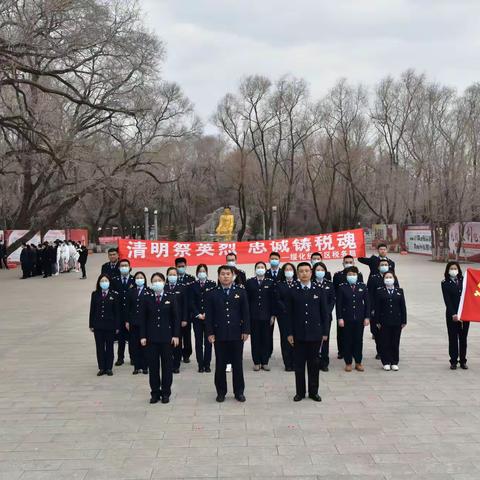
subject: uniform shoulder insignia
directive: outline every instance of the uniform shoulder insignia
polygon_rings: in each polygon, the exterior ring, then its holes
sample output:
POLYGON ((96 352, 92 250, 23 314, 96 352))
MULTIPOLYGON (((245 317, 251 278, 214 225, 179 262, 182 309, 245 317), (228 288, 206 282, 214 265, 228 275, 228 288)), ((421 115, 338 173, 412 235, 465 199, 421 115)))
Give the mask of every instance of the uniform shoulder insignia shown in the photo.
POLYGON ((446 279, 442 279, 441 282, 441 283, 445 283, 446 281, 446 279))
POLYGON ((234 286, 241 289, 245 289, 245 286, 243 285, 236 285, 234 286))

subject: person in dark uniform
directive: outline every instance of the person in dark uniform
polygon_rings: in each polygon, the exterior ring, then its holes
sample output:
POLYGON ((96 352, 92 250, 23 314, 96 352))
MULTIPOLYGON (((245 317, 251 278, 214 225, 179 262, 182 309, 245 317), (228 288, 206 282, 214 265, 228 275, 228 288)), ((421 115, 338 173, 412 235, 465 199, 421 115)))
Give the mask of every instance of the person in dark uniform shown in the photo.
MULTIPOLYGON (((280 266, 280 261, 281 257, 279 253, 272 251, 269 256, 270 268, 267 269, 265 277, 272 280, 275 288, 278 284, 280 282, 284 280, 282 268, 281 270, 280 266)), ((275 317, 273 317, 270 327, 270 341, 269 358, 273 354, 274 344, 274 335, 275 321, 275 317)), ((253 337, 253 331, 252 334, 253 337)))
POLYGON ((313 269, 313 281, 322 288, 325 294, 329 319, 328 324, 327 339, 323 341, 320 353, 320 369, 325 372, 329 372, 329 346, 330 332, 332 320, 332 313, 335 306, 335 290, 333 284, 333 282, 327 279, 327 274, 329 273, 325 264, 321 261, 316 263, 313 269))
POLYGON ((226 366, 231 361, 232 366, 233 388, 235 397, 240 403, 245 401, 244 391, 245 385, 243 373, 243 353, 244 343, 248 340, 250 333, 250 325, 248 301, 244 287, 234 284, 234 267, 223 265, 218 268, 218 278, 219 286, 210 292, 207 298, 206 323, 207 334, 210 342, 214 345, 216 358, 215 373, 215 383, 217 394, 216 402, 224 402, 227 391, 226 366))
POLYGON ((205 315, 207 294, 216 287, 216 283, 208 278, 208 267, 204 264, 199 264, 196 269, 197 280, 190 286, 190 307, 189 309, 192 320, 195 337, 195 350, 199 373, 207 372, 211 372, 212 345, 208 340, 206 329, 205 315))
POLYGON ((113 352, 114 337, 120 326, 120 322, 118 294, 110 288, 110 278, 106 275, 102 274, 97 278, 96 289, 92 294, 91 298, 89 318, 89 328, 94 333, 97 361, 99 370, 96 376, 101 376, 105 374, 109 376, 113 375, 112 370, 113 366, 114 350, 113 352))
MULTIPOLYGON (((370 331, 375 342, 376 346, 376 359, 380 359, 380 340, 377 323, 374 319, 375 312, 374 310, 376 302, 376 294, 379 288, 384 286, 384 274, 390 271, 390 266, 387 259, 382 259, 379 263, 378 271, 375 273, 370 273, 367 283, 367 285, 371 310, 370 319, 370 331)), ((399 284, 396 275, 394 287, 399 288, 399 284)))
MULTIPOLYGON (((334 274, 333 278, 333 282, 335 290, 336 296, 339 287, 341 284, 346 283, 346 270, 354 265, 354 258, 350 255, 346 255, 343 259, 343 270, 338 271, 334 274)), ((343 359, 343 338, 344 330, 337 327, 337 346, 338 352, 337 359, 343 359)), ((358 282, 363 283, 363 276, 361 272, 358 272, 358 282)))
POLYGON ((52 276, 53 270, 52 266, 56 261, 56 256, 55 252, 54 247, 46 241, 44 243, 44 249, 42 257, 42 264, 43 278, 47 278, 52 276))
POLYGON ((125 328, 129 320, 129 302, 128 295, 131 289, 135 288, 136 286, 134 278, 131 274, 131 267, 128 259, 123 259, 119 261, 119 267, 120 275, 112 279, 112 285, 114 289, 119 295, 119 299, 121 322, 120 330, 117 339, 118 341, 116 366, 120 366, 124 364, 125 353, 125 349, 127 342, 129 345, 129 352, 130 362, 132 365, 132 357, 129 338, 130 336, 129 331, 125 328))
POLYGON ((378 272, 379 268, 379 264, 381 260, 387 260, 390 270, 394 272, 395 270, 395 262, 387 257, 388 249, 387 245, 385 243, 381 243, 377 245, 378 255, 373 255, 368 258, 366 257, 359 257, 358 260, 359 262, 368 266, 370 270, 370 275, 378 272))
POLYGON ((83 244, 80 248, 79 256, 78 258, 78 262, 80 266, 82 274, 82 279, 86 279, 87 278, 86 271, 86 265, 88 257, 88 250, 86 246, 83 244))
POLYGON ((286 262, 282 267, 282 270, 285 280, 277 284, 277 287, 274 291, 273 311, 278 323, 280 332, 281 350, 285 371, 289 372, 294 371, 294 351, 293 347, 288 340, 289 330, 288 323, 287 300, 290 289, 295 287, 298 285, 295 266, 291 263, 286 262))
MULTIPOLYGON (((321 253, 319 252, 313 252, 310 257, 310 261, 312 268, 313 269, 317 263, 322 262, 323 262, 323 257, 321 253)), ((327 272, 326 270, 325 279, 331 281, 332 279, 331 274, 328 270, 327 272)))
POLYGON ((369 325, 370 306, 369 302, 368 289, 364 283, 358 281, 359 273, 357 267, 353 266, 346 269, 346 283, 341 284, 338 288, 336 294, 336 312, 338 328, 343 330, 343 355, 345 363, 345 371, 352 372, 352 357, 355 361, 355 369, 361 372, 365 371, 362 363, 363 337, 364 327, 369 325))
MULTIPOLYGON (((177 270, 177 284, 185 286, 185 291, 187 306, 190 302, 189 298, 191 285, 195 282, 195 277, 187 273, 186 274, 187 260, 183 257, 179 257, 175 259, 175 266, 177 270)), ((186 321, 186 325, 182 325, 181 330, 182 357, 184 363, 190 363, 190 357, 193 351, 192 348, 192 339, 191 334, 192 326, 190 321, 186 321)))
POLYGON ((31 276, 31 272, 32 266, 31 261, 30 248, 25 242, 23 245, 22 243, 22 248, 20 254, 20 261, 22 272, 22 277, 20 278, 24 279, 28 278, 31 276))
POLYGON ((4 241, 0 242, 0 269, 4 268, 2 267, 4 266, 7 270, 9 269, 7 261, 7 250, 6 245, 4 241))
POLYGON ((101 273, 109 275, 110 278, 112 278, 120 276, 119 267, 119 258, 118 249, 113 247, 108 249, 108 255, 109 261, 103 264, 101 268, 101 273))
POLYGON ((39 276, 43 275, 42 274, 43 254, 43 246, 42 244, 38 244, 35 248, 36 254, 35 271, 34 275, 39 276))
POLYGON ((140 327, 145 314, 146 304, 146 299, 150 293, 147 287, 147 280, 144 272, 137 272, 134 276, 135 287, 129 289, 127 296, 128 314, 128 321, 125 326, 129 333, 129 350, 131 358, 133 361, 134 369, 132 373, 135 375, 140 373, 141 370, 143 374, 148 374, 148 369, 145 350, 141 344, 140 327))
MULTIPOLYGON (((178 283, 178 273, 176 267, 169 267, 167 270, 167 279, 165 287, 165 293, 176 295, 179 314, 181 323, 181 329, 185 329, 189 323, 188 308, 187 286, 178 283)), ((177 374, 180 373, 180 368, 182 357, 182 338, 180 338, 179 344, 173 351, 173 373, 177 374)))
POLYGON ((405 299, 403 290, 395 286, 396 278, 395 274, 391 270, 383 274, 384 287, 378 287, 375 295, 374 320, 377 324, 380 346, 381 358, 384 370, 389 371, 398 371, 400 338, 402 330, 407 325, 407 315, 405 299))
POLYGON ((266 264, 258 261, 255 265, 255 276, 247 280, 246 288, 247 296, 249 303, 249 311, 251 330, 251 350, 254 367, 254 371, 258 371, 262 369, 266 371, 270 371, 268 364, 271 353, 271 326, 274 322, 273 309, 273 299, 275 288, 275 284, 272 279, 266 277, 266 264))
POLYGON ((234 283, 237 285, 241 285, 245 286, 247 280, 245 271, 242 270, 237 267, 237 257, 236 253, 232 252, 229 252, 226 256, 226 264, 234 268, 234 283))
POLYGON ((297 271, 299 282, 296 286, 290 289, 287 299, 287 305, 289 332, 288 338, 294 349, 294 355, 296 390, 294 401, 302 401, 307 393, 305 375, 305 366, 307 366, 308 376, 308 394, 310 399, 320 402, 321 398, 318 392, 319 388, 319 376, 320 360, 319 356, 322 342, 327 340, 329 316, 324 290, 312 280, 312 270, 309 262, 300 262, 297 267, 297 271))
POLYGON ((449 343, 450 369, 456 370, 459 360, 461 369, 468 369, 466 356, 467 352, 467 340, 470 322, 460 322, 458 315, 458 310, 463 288, 463 274, 459 263, 455 261, 447 262, 443 279, 441 285, 443 297, 446 309, 446 320, 449 343))
POLYGON ((149 370, 149 380, 151 392, 150 404, 157 403, 161 399, 163 404, 169 403, 173 378, 173 349, 179 345, 180 325, 180 318, 178 312, 177 299, 175 294, 168 294, 164 292, 165 280, 164 274, 156 272, 151 277, 151 292, 146 297, 146 305, 145 314, 140 324, 140 344, 146 348, 149 370), (160 364, 161 366, 161 377, 160 374, 160 364))

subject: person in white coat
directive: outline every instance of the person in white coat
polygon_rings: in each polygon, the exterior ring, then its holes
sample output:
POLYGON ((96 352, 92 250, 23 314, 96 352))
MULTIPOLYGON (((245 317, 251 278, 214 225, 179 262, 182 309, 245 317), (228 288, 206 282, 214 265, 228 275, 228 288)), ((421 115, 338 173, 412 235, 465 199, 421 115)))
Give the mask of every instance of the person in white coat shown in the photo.
POLYGON ((68 264, 70 255, 68 245, 67 246, 65 242, 62 242, 59 246, 57 252, 57 259, 58 271, 61 273, 68 271, 68 264))

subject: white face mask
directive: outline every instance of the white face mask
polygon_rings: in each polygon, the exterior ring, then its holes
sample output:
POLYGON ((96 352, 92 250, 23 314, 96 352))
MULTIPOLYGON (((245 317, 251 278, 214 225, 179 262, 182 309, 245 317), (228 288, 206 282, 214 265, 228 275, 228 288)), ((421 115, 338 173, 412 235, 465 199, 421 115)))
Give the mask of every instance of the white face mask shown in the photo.
POLYGON ((386 278, 385 277, 384 282, 387 287, 390 287, 394 285, 394 279, 392 278, 386 278))
POLYGON ((232 260, 228 261, 227 260, 227 265, 233 267, 237 266, 236 265, 236 262, 232 260))
POLYGON ((458 274, 458 270, 456 269, 450 269, 449 272, 450 277, 454 278, 457 277, 458 274))
POLYGON ((154 281, 156 282, 152 282, 151 287, 155 292, 162 292, 164 289, 164 285, 166 284, 162 281, 154 281))
POLYGON ((256 271, 256 275, 260 277, 264 276, 266 271, 265 268, 257 268, 256 271))
POLYGON ((285 278, 288 279, 292 279, 294 277, 294 273, 293 270, 285 270, 285 278))

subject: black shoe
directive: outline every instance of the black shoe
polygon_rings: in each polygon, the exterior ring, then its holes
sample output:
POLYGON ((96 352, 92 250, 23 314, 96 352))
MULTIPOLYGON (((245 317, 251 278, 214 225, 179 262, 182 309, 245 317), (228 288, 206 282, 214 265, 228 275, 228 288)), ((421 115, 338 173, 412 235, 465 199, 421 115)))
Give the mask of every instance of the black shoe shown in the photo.
POLYGON ((115 362, 115 366, 120 366, 124 364, 124 360, 123 359, 119 359, 115 362))
POLYGON ((202 367, 199 367, 198 369, 198 373, 204 373, 205 371, 206 370, 202 367))
POLYGON ((217 395, 216 400, 219 404, 220 403, 224 402, 225 398, 225 395, 217 395))
POLYGON ((106 374, 109 376, 112 376, 113 374, 112 370, 106 370, 106 374))
POLYGON ((177 368, 173 370, 174 375, 175 374, 179 374, 180 373, 180 369, 178 368, 177 368))
POLYGON ((152 395, 149 402, 150 404, 154 404, 158 402, 159 401, 159 397, 156 395, 152 395))
POLYGON ((381 359, 380 354, 377 353, 375 357, 376 360, 380 360, 381 359))
POLYGON ((460 366, 461 369, 467 370, 468 369, 468 365, 467 367, 466 363, 461 363, 460 366))
POLYGON ((166 404, 169 403, 169 396, 162 396, 162 401, 161 399, 162 404, 166 404))
POLYGON ((329 367, 325 365, 326 366, 323 366, 319 369, 324 372, 328 372, 329 371, 329 367))
POLYGON ((132 373, 134 375, 136 375, 140 373, 140 370, 138 369, 134 369, 132 373))
POLYGON ((105 371, 103 370, 99 370, 97 374, 97 376, 103 376, 105 373, 105 371))
POLYGON ((147 373, 148 375, 148 369, 144 369, 143 368, 142 373, 146 375, 147 373))
POLYGON ((190 359, 187 357, 188 358, 184 358, 183 361, 183 362, 187 364, 190 363, 190 359))
POLYGON ((343 354, 339 353, 337 355, 337 359, 343 359, 343 354))
POLYGON ((207 373, 211 373, 211 369, 209 365, 208 367, 205 367, 204 371, 207 373))
POLYGON ((242 394, 240 395, 235 395, 235 399, 240 402, 245 402, 246 400, 245 396, 242 394))
POLYGON ((450 367, 451 370, 455 370, 457 369, 457 365, 455 364, 451 364, 450 367))
POLYGON ((321 397, 317 394, 309 394, 309 398, 317 402, 321 402, 322 401, 321 397))
POLYGON ((303 400, 304 396, 301 396, 297 394, 298 395, 295 395, 293 399, 295 403, 296 402, 300 402, 299 401, 303 400))

